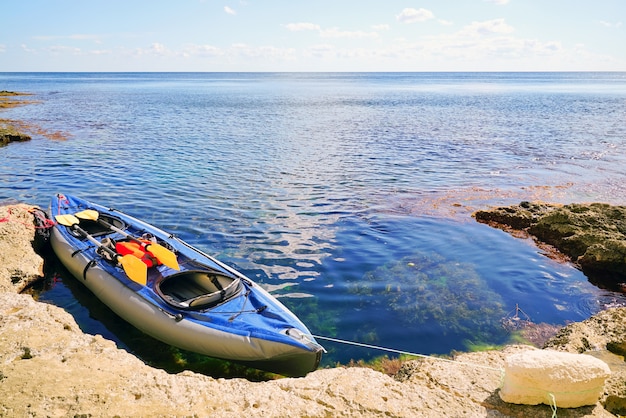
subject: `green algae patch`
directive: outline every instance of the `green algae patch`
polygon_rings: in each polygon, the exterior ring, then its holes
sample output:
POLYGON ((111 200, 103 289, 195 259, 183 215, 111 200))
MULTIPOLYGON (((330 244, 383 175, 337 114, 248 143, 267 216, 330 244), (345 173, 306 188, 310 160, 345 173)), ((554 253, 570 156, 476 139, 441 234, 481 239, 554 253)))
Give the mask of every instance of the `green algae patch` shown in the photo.
POLYGON ((371 308, 378 307, 386 307, 395 313, 395 319, 406 325, 407 329, 428 323, 430 327, 445 335, 468 335, 472 341, 490 341, 501 340, 506 333, 500 324, 501 318, 505 315, 501 296, 492 290, 469 263, 446 260, 438 255, 416 254, 385 265, 365 274, 362 281, 351 286, 350 292, 359 296, 363 305, 371 308))
POLYGON ((25 99, 25 97, 33 96, 30 93, 14 92, 4 90, 0 92, 0 109, 6 109, 29 104, 38 103, 37 101, 29 100, 25 99))

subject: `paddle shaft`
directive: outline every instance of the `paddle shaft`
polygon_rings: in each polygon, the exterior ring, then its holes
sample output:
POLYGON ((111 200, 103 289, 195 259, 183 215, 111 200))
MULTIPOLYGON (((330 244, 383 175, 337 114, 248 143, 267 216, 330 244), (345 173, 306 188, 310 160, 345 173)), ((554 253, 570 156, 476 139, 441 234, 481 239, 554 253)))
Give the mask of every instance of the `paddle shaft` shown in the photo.
POLYGON ((145 250, 150 251, 149 248, 151 245, 151 243, 147 243, 131 235, 124 231, 105 221, 99 218, 96 220, 102 225, 112 230, 141 245, 145 250))
POLYGON ((108 247, 105 246, 81 228, 76 224, 75 224, 71 226, 71 227, 97 246, 98 247, 105 250, 106 251, 112 256, 116 258, 121 257, 121 255, 116 252, 112 249, 108 247))
POLYGON ((131 240, 143 245, 147 247, 149 245, 150 245, 131 235, 124 231, 105 221, 99 218, 98 217, 97 222, 106 227, 116 232, 121 234, 127 238, 131 239, 131 240))

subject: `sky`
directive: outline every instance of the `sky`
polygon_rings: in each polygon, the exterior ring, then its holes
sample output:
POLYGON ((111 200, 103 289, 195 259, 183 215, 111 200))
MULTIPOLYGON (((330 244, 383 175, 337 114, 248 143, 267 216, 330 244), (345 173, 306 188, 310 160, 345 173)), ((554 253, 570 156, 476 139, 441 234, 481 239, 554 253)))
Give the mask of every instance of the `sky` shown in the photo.
POLYGON ((280 72, 369 71, 626 71, 626 0, 229 0, 0 0, 0 72, 42 71, 158 71, 221 72, 276 71, 280 72))

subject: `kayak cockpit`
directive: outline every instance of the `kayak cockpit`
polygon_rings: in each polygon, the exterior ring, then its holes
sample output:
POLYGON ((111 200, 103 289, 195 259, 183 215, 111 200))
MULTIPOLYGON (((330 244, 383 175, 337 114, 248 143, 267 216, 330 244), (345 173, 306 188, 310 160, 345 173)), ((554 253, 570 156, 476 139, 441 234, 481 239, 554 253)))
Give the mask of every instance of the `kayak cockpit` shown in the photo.
POLYGON ((176 308, 188 310, 201 310, 208 309, 224 302, 238 295, 242 292, 243 286, 239 278, 212 271, 196 270, 190 270, 166 276, 161 280, 156 282, 154 287, 157 294, 165 301, 176 308))
MULTIPOLYGON (((94 220, 81 218, 80 221, 80 227, 88 234, 95 237, 112 234, 112 230, 107 226, 100 222, 94 220)), ((100 219, 117 228, 124 230, 127 226, 125 222, 117 218, 105 215, 100 215, 100 219)), ((73 228, 69 227, 68 230, 70 234, 79 239, 84 239, 84 236, 73 228)))

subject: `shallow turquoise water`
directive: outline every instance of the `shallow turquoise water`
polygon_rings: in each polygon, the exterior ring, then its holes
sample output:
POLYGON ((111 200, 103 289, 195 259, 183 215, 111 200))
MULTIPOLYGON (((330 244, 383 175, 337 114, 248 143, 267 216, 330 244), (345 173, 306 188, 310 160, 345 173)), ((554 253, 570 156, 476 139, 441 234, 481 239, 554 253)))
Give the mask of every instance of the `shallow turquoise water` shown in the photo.
MULTIPOLYGON (((573 267, 548 260, 534 245, 472 221, 470 211, 492 205, 539 199, 558 202, 595 201, 624 204, 626 77, 624 73, 422 74, 22 74, 0 73, 0 90, 30 91, 43 103, 9 110, 2 117, 24 120, 68 134, 67 141, 53 141, 37 135, 33 141, 0 148, 0 200, 15 199, 46 207, 54 192, 72 193, 128 212, 173 233, 239 269, 268 288, 308 324, 313 333, 427 354, 466 349, 469 340, 500 344, 508 338, 499 321, 518 305, 536 322, 559 324, 583 319, 604 307, 624 303, 624 296, 597 288, 573 267)), ((89 332, 105 334, 126 344, 113 319, 92 321, 95 302, 79 302, 63 276, 42 298, 67 308, 89 332)), ((329 362, 368 357, 380 353, 327 343, 329 362)))

